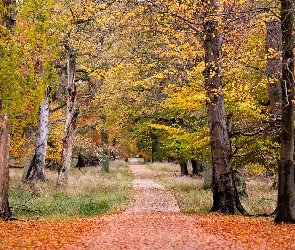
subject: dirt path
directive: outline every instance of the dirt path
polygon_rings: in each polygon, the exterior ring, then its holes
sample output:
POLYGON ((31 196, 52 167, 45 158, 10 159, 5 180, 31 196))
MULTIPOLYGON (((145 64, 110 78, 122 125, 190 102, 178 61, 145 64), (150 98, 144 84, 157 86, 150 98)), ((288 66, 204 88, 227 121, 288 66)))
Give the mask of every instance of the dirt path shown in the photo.
POLYGON ((207 233, 193 216, 181 214, 179 208, 175 199, 171 192, 160 185, 154 182, 155 173, 143 165, 131 165, 130 167, 134 175, 133 186, 135 190, 135 196, 129 207, 122 213, 102 217, 97 229, 92 232, 81 245, 68 246, 70 250, 71 248, 80 249, 148 249, 238 249, 245 249, 235 244, 229 243, 224 239, 207 233))
POLYGON ((134 175, 133 186, 135 191, 135 195, 132 202, 125 212, 126 213, 140 213, 161 212, 165 213, 170 212, 181 212, 173 195, 173 194, 162 186, 154 182, 155 174, 144 165, 131 165, 130 167, 134 175))

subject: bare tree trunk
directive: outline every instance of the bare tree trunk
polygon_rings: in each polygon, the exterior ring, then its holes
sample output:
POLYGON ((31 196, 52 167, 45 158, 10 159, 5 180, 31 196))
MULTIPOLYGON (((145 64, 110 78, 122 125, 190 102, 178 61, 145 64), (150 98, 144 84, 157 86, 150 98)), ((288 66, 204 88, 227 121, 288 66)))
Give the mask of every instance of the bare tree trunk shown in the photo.
MULTIPOLYGON (((2 114, 2 103, 0 99, 0 217, 5 220, 10 219, 12 215, 9 206, 8 198, 9 180, 9 159, 10 137, 10 129, 9 114, 2 114)), ((10 8, 10 6, 15 6, 16 2, 15 0, 3 0, 3 4, 7 11, 7 12, 2 10, 2 17, 1 24, 5 27, 10 30, 14 28, 16 19, 15 16, 15 12, 14 8, 10 8)))
POLYGON ((281 78, 281 66, 282 62, 281 58, 282 46, 282 34, 280 24, 280 22, 276 20, 271 20, 266 23, 266 31, 267 29, 266 38, 267 59, 266 68, 266 74, 268 78, 268 89, 270 101, 270 111, 272 115, 276 118, 281 116, 282 91, 280 82, 281 78))
POLYGON ((156 153, 158 149, 158 137, 155 132, 154 129, 152 129, 150 130, 151 146, 151 160, 153 163, 156 159, 157 161, 156 154, 156 153))
POLYGON ((188 175, 188 171, 187 162, 185 161, 181 161, 179 162, 181 169, 181 176, 187 176, 188 175))
POLYGON ((32 139, 35 138, 36 130, 37 129, 33 126, 29 126, 24 129, 25 142, 24 149, 25 160, 24 163, 24 169, 22 179, 23 182, 26 182, 29 175, 29 172, 32 161, 33 158, 35 153, 34 152, 30 152, 30 147, 34 145, 35 147, 36 143, 36 139, 32 139))
POLYGON ((79 111, 77 107, 76 98, 77 96, 75 82, 76 55, 75 51, 67 47, 68 51, 68 65, 67 69, 68 73, 68 83, 67 112, 65 134, 63 141, 63 146, 61 154, 61 158, 58 170, 58 174, 57 185, 59 187, 63 187, 67 185, 67 181, 70 168, 71 165, 72 151, 74 140, 74 133, 76 128, 76 124, 79 111))
POLYGON ((102 141, 102 151, 103 149, 102 156, 102 164, 101 171, 107 173, 109 173, 109 154, 108 139, 108 135, 106 131, 104 130, 101 131, 102 141))
POLYGON ((292 37, 293 27, 293 0, 281 0, 281 18, 282 40, 282 79, 281 83, 282 93, 282 107, 281 130, 281 154, 280 156, 278 176, 278 195, 275 222, 291 222, 295 223, 295 208, 294 185, 294 159, 293 161, 294 153, 294 103, 293 105, 294 97, 294 55, 293 53, 294 41, 292 37))
POLYGON ((202 163, 194 159, 191 160, 192 168, 192 174, 195 175, 197 175, 200 171, 201 173, 203 166, 202 168, 202 163))
POLYGON ((205 86, 207 90, 207 107, 211 148, 212 158, 212 179, 213 205, 211 211, 215 211, 229 214, 246 213, 240 202, 235 184, 231 158, 231 150, 228 125, 227 124, 227 118, 225 110, 222 74, 221 70, 222 64, 222 37, 218 29, 218 14, 220 9, 218 0, 209 0, 205 1, 207 12, 205 15, 206 19, 203 24, 204 28, 205 71, 204 72, 205 82, 205 86))
POLYGON ((40 106, 38 120, 38 137, 36 143, 35 154, 31 163, 28 171, 26 177, 26 181, 40 180, 42 181, 46 180, 45 171, 45 163, 47 144, 48 140, 49 128, 49 102, 48 98, 49 96, 49 88, 47 88, 45 98, 43 102, 40 106))
MULTIPOLYGON (((9 208, 8 196, 9 182, 9 158, 10 136, 10 131, 9 120, 7 115, 0 115, 0 207, 0 215, 2 219, 7 220, 11 217, 11 212, 9 208)), ((2 110, 1 108, 0 111, 2 110)))

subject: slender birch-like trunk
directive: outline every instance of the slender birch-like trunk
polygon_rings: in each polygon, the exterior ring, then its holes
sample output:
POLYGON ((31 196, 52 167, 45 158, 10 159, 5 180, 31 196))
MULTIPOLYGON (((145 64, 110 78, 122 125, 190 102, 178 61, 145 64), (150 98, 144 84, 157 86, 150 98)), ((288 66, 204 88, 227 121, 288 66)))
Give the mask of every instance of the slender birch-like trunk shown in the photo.
POLYGON ((49 131, 49 96, 49 88, 47 88, 45 98, 39 109, 38 124, 38 136, 36 142, 36 144, 35 153, 27 173, 26 176, 26 181, 40 180, 42 181, 46 180, 45 171, 45 165, 46 153, 49 131))
POLYGON ((63 187, 67 185, 67 181, 69 172, 71 166, 72 152, 74 140, 74 134, 76 127, 77 118, 79 113, 77 106, 77 102, 76 98, 77 96, 75 82, 76 60, 76 53, 72 49, 68 48, 68 64, 67 68, 68 78, 68 84, 67 88, 68 92, 67 101, 67 111, 66 120, 65 135, 63 141, 63 146, 61 154, 61 158, 58 170, 58 174, 57 185, 59 187, 63 187))

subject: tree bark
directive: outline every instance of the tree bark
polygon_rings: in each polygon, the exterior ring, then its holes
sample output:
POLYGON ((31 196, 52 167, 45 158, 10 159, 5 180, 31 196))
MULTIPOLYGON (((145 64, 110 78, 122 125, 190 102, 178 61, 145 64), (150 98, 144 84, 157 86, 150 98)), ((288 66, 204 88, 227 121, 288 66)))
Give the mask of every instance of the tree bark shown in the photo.
MULTIPOLYGON (((10 137, 10 123, 8 114, 3 114, 2 103, 0 99, 0 217, 5 220, 10 219, 12 215, 9 206, 8 196, 9 182, 9 159, 10 137)), ((15 27, 15 21, 16 21, 14 8, 10 8, 10 6, 15 6, 16 2, 15 0, 3 0, 3 4, 7 11, 1 13, 2 17, 1 24, 8 29, 11 30, 15 27)))
POLYGON ((32 139, 35 138, 36 130, 37 129, 33 126, 26 126, 24 130, 25 141, 24 150, 25 159, 24 164, 24 169, 22 179, 23 182, 26 182, 29 175, 30 168, 32 161, 33 158, 35 154, 34 152, 30 152, 30 147, 34 145, 35 147, 36 143, 36 139, 32 139))
POLYGON ((210 139, 212 158, 212 181, 213 201, 212 212, 218 212, 230 214, 246 213, 240 202, 234 180, 234 176, 231 159, 231 150, 229 134, 229 130, 227 124, 227 118, 225 110, 222 74, 221 70, 222 66, 222 37, 218 28, 218 14, 220 9, 219 1, 213 0, 205 1, 206 7, 205 18, 203 22, 204 35, 205 67, 204 74, 207 99, 207 108, 209 127, 210 139))
POLYGON ((280 82, 281 78, 281 68, 282 62, 281 58, 282 46, 282 35, 281 31, 280 22, 276 20, 271 20, 266 23, 266 44, 267 56, 266 69, 266 73, 268 80, 268 88, 270 103, 270 111, 272 115, 276 118, 281 116, 282 90, 280 82))
MULTIPOLYGON (((10 136, 10 131, 9 120, 7 115, 0 115, 0 207, 0 215, 2 219, 7 220, 11 217, 11 212, 9 206, 8 198, 9 180, 9 158, 10 136)), ((1 108, 0 111, 2 110, 1 108)))
POLYGON ((198 175, 198 173, 202 171, 202 163, 197 161, 198 160, 193 159, 191 160, 192 168, 192 174, 194 175, 198 175))
POLYGON ((15 6, 16 4, 16 0, 3 0, 3 4, 6 9, 7 12, 3 13, 1 14, 3 14, 2 18, 2 22, 3 26, 10 30, 11 30, 15 27, 16 23, 16 13, 15 8, 10 8, 10 6, 15 6))
POLYGON ((294 153, 294 103, 293 105, 294 97, 294 55, 293 53, 294 41, 292 37, 293 27, 293 0, 281 0, 281 19, 282 41, 282 79, 281 83, 282 93, 282 107, 281 130, 281 152, 280 159, 278 163, 279 167, 278 176, 278 195, 276 213, 275 222, 290 222, 295 223, 295 208, 294 185, 294 159, 293 161, 294 153))
POLYGON ((76 101, 77 96, 75 82, 76 55, 75 51, 67 47, 68 51, 68 64, 67 68, 68 74, 68 83, 67 110, 65 134, 63 141, 63 145, 61 154, 61 158, 58 170, 58 174, 57 185, 59 187, 64 187, 67 185, 67 181, 70 168, 71 165, 72 151, 74 140, 74 131, 75 133, 77 119, 79 112, 76 101))
POLYGON ((155 132, 154 129, 152 129, 150 130, 151 146, 151 161, 154 162, 157 160, 156 154, 158 149, 158 137, 155 132))
POLYGON ((185 161, 180 161, 180 164, 179 162, 181 169, 181 176, 187 176, 188 174, 187 162, 185 161))
POLYGON ((49 95, 49 87, 46 91, 46 93, 45 98, 43 102, 40 106, 38 120, 38 137, 36 141, 36 144, 35 153, 26 176, 26 181, 30 182, 34 180, 39 180, 44 181, 46 180, 45 171, 45 162, 47 145, 49 132, 49 99, 48 101, 49 95))
POLYGON ((103 149, 102 156, 102 164, 101 171, 107 173, 109 173, 109 154, 108 139, 108 135, 106 131, 104 130, 101 131, 102 141, 102 151, 103 149))

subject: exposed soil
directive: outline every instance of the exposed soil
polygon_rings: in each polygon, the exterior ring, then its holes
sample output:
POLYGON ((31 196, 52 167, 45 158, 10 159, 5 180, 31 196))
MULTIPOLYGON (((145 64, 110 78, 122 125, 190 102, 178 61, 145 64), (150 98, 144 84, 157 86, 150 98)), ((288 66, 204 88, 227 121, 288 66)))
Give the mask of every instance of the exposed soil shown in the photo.
POLYGON ((134 174, 133 187, 134 187, 135 195, 132 202, 125 212, 126 213, 140 213, 161 212, 165 213, 170 212, 180 212, 177 202, 171 192, 166 189, 162 186, 154 182, 155 175, 153 171, 149 170, 146 166, 142 165, 131 165, 130 167, 134 174))

